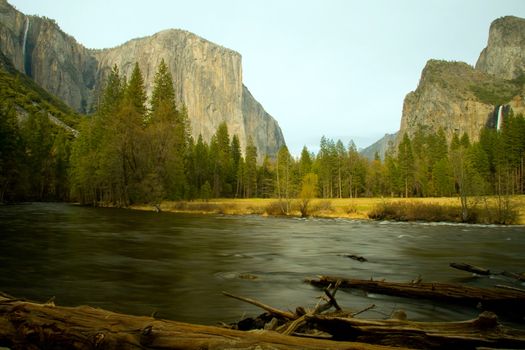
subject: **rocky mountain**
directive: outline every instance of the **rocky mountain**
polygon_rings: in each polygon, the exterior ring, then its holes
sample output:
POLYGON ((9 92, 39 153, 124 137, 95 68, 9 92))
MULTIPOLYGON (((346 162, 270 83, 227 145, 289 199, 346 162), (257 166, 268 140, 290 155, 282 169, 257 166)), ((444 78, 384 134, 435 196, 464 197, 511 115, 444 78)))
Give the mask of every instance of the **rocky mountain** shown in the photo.
POLYGON ((432 131, 442 128, 450 141, 454 132, 467 133, 472 140, 477 140, 482 127, 494 125, 494 119, 501 105, 510 106, 516 113, 525 112, 525 106, 523 102, 525 94, 523 74, 525 70, 525 19, 514 17, 504 17, 494 21, 491 25, 487 47, 482 51, 475 68, 463 62, 451 62, 435 60, 428 61, 422 73, 417 89, 405 96, 399 135, 406 133, 412 135, 418 127, 422 126, 432 131))
POLYGON ((174 80, 177 102, 186 106, 193 134, 196 138, 200 133, 208 142, 221 122, 227 122, 230 134, 238 134, 243 150, 250 136, 257 147, 260 158, 265 154, 274 155, 285 142, 278 124, 252 96, 242 82, 242 60, 240 54, 182 30, 167 30, 148 37, 131 40, 117 47, 103 50, 91 50, 84 47, 72 37, 63 32, 53 20, 21 14, 4 0, 0 0, 0 48, 3 54, 9 58, 17 69, 31 77, 34 81, 78 111, 87 112, 93 105, 109 71, 116 64, 124 75, 130 76, 133 66, 137 61, 144 75, 147 94, 151 95, 154 74, 160 61, 164 59, 171 71, 174 80))
POLYGON ((512 16, 508 16, 495 20, 490 27, 487 47, 481 53, 476 65, 476 69, 503 79, 515 79, 525 72, 525 19, 512 16))
POLYGON ((12 107, 16 109, 19 120, 25 120, 30 113, 45 113, 52 124, 54 124, 63 129, 69 134, 73 136, 77 136, 79 132, 75 129, 80 121, 81 117, 59 99, 42 88, 26 75, 18 71, 7 57, 0 52, 0 103, 7 107, 8 109, 12 107))
POLYGON ((384 159, 386 151, 387 151, 391 144, 395 143, 398 134, 397 132, 393 134, 385 134, 382 138, 371 145, 365 148, 358 153, 370 160, 374 160, 376 153, 379 155, 380 159, 384 159))

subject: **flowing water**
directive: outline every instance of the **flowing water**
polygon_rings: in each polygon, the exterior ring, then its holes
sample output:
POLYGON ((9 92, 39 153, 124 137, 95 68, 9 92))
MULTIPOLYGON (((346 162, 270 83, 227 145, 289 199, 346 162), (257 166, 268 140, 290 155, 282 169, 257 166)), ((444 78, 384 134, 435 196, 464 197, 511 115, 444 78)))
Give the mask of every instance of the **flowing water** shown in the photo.
MULTIPOLYGON (((55 295, 57 304, 74 306, 84 304, 137 315, 149 315, 156 311, 159 317, 204 324, 235 321, 246 315, 257 315, 262 311, 244 303, 221 296, 221 291, 252 297, 279 308, 294 310, 297 305, 313 307, 322 291, 303 282, 304 278, 324 274, 367 279, 371 278, 405 282, 421 277, 425 281, 450 282, 481 286, 515 282, 499 278, 478 277, 448 267, 449 262, 464 262, 498 270, 525 272, 525 227, 509 227, 360 221, 325 219, 307 219, 219 216, 180 215, 115 209, 97 209, 64 204, 35 203, 20 205, 0 206, 0 290, 14 296, 44 301, 55 295), (347 258, 344 254, 356 254, 369 259, 363 263, 347 258)), ((403 308, 411 320, 463 320, 477 315, 479 310, 421 301, 356 292, 339 291, 338 302, 345 308, 359 310, 372 303, 378 305, 375 310, 366 313, 366 317, 383 318, 397 308, 403 308)))
POLYGON ((27 38, 29 27, 29 18, 30 17, 26 16, 24 31, 23 37, 22 50, 22 56, 24 64, 25 72, 27 75, 26 63, 27 61, 26 56, 27 38))

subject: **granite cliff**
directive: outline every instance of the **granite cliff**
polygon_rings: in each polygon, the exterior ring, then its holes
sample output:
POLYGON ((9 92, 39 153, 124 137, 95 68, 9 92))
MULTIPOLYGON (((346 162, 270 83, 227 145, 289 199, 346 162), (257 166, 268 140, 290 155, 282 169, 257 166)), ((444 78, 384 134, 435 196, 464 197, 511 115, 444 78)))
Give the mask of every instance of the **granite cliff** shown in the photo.
POLYGON ((429 60, 423 70, 417 89, 406 96, 404 101, 398 142, 404 133, 411 135, 421 126, 433 132, 442 127, 449 140, 455 131, 460 134, 467 133, 471 140, 478 140, 480 128, 492 125, 495 113, 500 105, 510 106, 516 114, 525 111, 523 100, 525 95, 523 73, 525 69, 525 19, 510 16, 496 19, 490 27, 488 45, 481 53, 475 68, 465 63, 434 60, 429 60))
POLYGON ((511 16, 506 16, 493 21, 490 27, 487 47, 481 53, 476 65, 476 69, 503 79, 515 79, 525 72, 525 19, 511 16))
POLYGON ((186 106, 193 134, 196 138, 200 133, 208 142, 221 121, 227 123, 230 134, 238 134, 243 150, 250 136, 254 140, 261 158, 264 154, 274 155, 285 142, 278 124, 252 96, 242 82, 242 59, 239 53, 215 44, 186 31, 180 30, 167 30, 148 37, 131 40, 115 48, 96 50, 86 49, 72 37, 63 32, 53 20, 21 14, 4 0, 0 0, 0 48, 3 54, 9 58, 17 69, 31 77, 34 81, 78 111, 88 113, 112 66, 116 64, 124 75, 130 76, 134 63, 138 62, 144 76, 147 93, 151 95, 154 73, 163 58, 172 72, 178 104, 186 106))

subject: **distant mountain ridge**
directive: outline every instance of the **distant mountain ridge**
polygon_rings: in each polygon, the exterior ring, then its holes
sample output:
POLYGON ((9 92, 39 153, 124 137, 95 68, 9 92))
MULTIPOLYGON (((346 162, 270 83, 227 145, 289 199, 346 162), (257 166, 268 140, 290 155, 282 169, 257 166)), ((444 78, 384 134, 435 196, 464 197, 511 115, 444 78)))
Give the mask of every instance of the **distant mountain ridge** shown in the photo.
POLYGON ((378 154, 380 159, 384 160, 386 152, 390 146, 390 145, 394 144, 398 134, 397 132, 392 134, 386 134, 380 139, 371 145, 361 150, 359 153, 363 156, 370 160, 374 160, 376 153, 378 154))
POLYGON ((201 135, 208 142, 221 122, 227 122, 230 134, 238 134, 243 151, 251 136, 258 150, 259 158, 266 154, 273 156, 286 141, 278 124, 252 96, 242 82, 242 59, 239 53, 215 44, 186 31, 173 29, 160 32, 151 36, 131 40, 115 48, 99 50, 90 50, 79 44, 74 38, 63 32, 53 20, 34 16, 27 16, 18 11, 5 0, 0 0, 0 49, 19 71, 25 73, 46 90, 59 97, 77 111, 86 112, 96 103, 96 98, 111 68, 116 64, 124 75, 130 76, 134 63, 138 62, 144 76, 147 94, 151 95, 156 68, 162 59, 166 61, 174 80, 177 102, 186 106, 193 136, 201 135))

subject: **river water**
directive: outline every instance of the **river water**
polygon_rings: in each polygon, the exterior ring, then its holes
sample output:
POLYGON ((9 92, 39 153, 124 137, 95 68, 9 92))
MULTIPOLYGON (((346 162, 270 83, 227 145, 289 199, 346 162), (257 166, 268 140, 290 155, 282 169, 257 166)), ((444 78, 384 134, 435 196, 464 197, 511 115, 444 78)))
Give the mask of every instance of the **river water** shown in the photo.
MULTIPOLYGON (((520 272, 525 272, 525 227, 512 227, 378 222, 325 219, 268 218, 255 216, 208 216, 145 212, 117 209, 98 209, 65 204, 35 203, 20 205, 0 206, 0 290, 14 296, 43 301, 54 296, 56 304, 72 306, 84 304, 137 315, 150 315, 157 311, 157 317, 204 324, 235 321, 246 315, 258 315, 262 311, 245 303, 221 296, 221 290, 250 297, 279 308, 294 310, 296 306, 314 307, 322 291, 303 282, 304 278, 324 274, 356 278, 408 282, 420 276, 425 281, 461 283, 477 286, 489 286, 500 283, 521 286, 503 278, 478 277, 448 267, 449 262, 464 262, 493 269, 520 272), (345 254, 356 254, 369 259, 363 263, 347 258, 345 254)), ((337 293, 339 304, 350 310, 359 310, 372 303, 377 305, 376 309, 366 313, 365 317, 384 318, 395 309, 404 308, 410 320, 463 320, 477 315, 479 310, 353 291, 337 293)))

